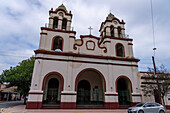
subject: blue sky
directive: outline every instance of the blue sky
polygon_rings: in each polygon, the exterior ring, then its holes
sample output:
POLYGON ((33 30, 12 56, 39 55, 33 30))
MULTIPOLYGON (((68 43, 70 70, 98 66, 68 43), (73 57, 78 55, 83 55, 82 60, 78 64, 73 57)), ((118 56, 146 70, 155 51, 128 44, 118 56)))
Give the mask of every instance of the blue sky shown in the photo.
MULTIPOLYGON (((88 27, 91 26, 93 27, 92 35, 99 36, 99 30, 101 22, 103 22, 108 14, 112 12, 117 18, 122 19, 126 22, 125 26, 126 32, 133 40, 133 47, 135 57, 140 59, 139 66, 139 71, 146 71, 148 67, 152 67, 152 61, 151 57, 153 54, 153 45, 151 13, 150 0, 100 0, 71 0, 73 1, 65 0, 1 0, 0 5, 0 55, 0 74, 4 70, 16 65, 23 60, 28 58, 34 54, 33 50, 39 49, 38 48, 40 36, 40 27, 44 26, 48 21, 48 11, 52 8, 56 8, 63 3, 66 6, 67 10, 71 10, 73 15, 72 26, 77 33, 76 38, 79 38, 80 35, 85 35, 89 33, 88 27)), ((153 0, 154 23, 155 29, 155 41, 157 50, 156 51, 156 65, 159 66, 163 64, 168 68, 170 68, 170 51, 169 53, 170 45, 170 34, 169 36, 170 28, 170 6, 169 8, 170 0, 153 0)))

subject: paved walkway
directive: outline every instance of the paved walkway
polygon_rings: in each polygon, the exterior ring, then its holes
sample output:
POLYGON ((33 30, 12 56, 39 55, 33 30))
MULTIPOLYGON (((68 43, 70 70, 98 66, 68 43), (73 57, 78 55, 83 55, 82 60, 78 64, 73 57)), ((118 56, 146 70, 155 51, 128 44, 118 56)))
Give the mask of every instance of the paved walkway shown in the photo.
MULTIPOLYGON (((11 107, 3 109, 0 110, 0 113, 127 113, 127 109, 116 109, 112 110, 106 109, 25 109, 25 105, 17 105, 19 106, 11 107)), ((166 112, 169 113, 170 113, 170 111, 166 112)))
POLYGON ((127 110, 125 109, 109 110, 107 109, 25 109, 25 105, 21 105, 13 107, 2 109, 0 112, 1 113, 127 113, 127 110))
POLYGON ((4 102, 1 101, 0 105, 0 109, 6 108, 19 105, 24 105, 24 101, 2 101, 4 102))

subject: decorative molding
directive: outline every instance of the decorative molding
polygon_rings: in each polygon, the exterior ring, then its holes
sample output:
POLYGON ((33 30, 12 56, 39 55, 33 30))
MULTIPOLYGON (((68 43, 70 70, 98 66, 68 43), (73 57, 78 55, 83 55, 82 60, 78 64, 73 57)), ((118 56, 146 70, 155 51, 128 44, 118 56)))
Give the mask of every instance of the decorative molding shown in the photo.
POLYGON ((107 43, 111 43, 111 41, 104 41, 103 44, 107 43))
POLYGON ((132 43, 128 43, 128 45, 134 45, 132 43))
POLYGON ((92 35, 80 35, 80 38, 90 38, 88 37, 95 39, 100 40, 100 38, 92 35))
POLYGON ((107 19, 103 22, 101 24, 99 31, 100 32, 102 28, 102 25, 107 23, 108 22, 112 23, 114 20, 117 20, 119 24, 123 24, 124 26, 125 23, 122 19, 122 23, 118 18, 114 18, 111 20, 107 20, 107 19))
POLYGON ((75 36, 69 36, 69 38, 74 38, 75 40, 75 36))
POLYGON ((107 48, 105 47, 101 47, 99 42, 100 38, 92 35, 80 35, 81 41, 83 43, 79 44, 74 44, 73 46, 74 50, 77 50, 77 47, 75 46, 82 46, 84 42, 83 39, 84 38, 90 38, 88 37, 98 40, 98 43, 97 44, 100 49, 104 49, 104 53, 108 52, 107 51, 107 48))
MULTIPOLYGON (((105 28, 109 28, 114 25, 110 25, 112 26, 105 26, 105 28)), ((119 26, 121 29, 121 30, 125 30, 126 29, 119 26)), ((114 29, 118 29, 118 27, 114 27, 114 29)))
POLYGON ((49 19, 53 19, 55 18, 51 16, 50 18, 49 16, 49 19))
POLYGON ((73 33, 76 34, 76 31, 69 31, 57 29, 53 29, 44 27, 41 27, 41 30, 44 30, 57 32, 69 33, 73 33))
POLYGON ((95 42, 91 40, 86 41, 86 48, 87 50, 93 50, 93 51, 95 50, 95 42), (91 45, 91 44, 93 44, 93 45, 91 45), (92 46, 92 47, 89 47, 92 46), (92 43, 90 44, 90 43, 92 43), (90 45, 89 44, 90 44, 90 45))
POLYGON ((130 41, 134 41, 132 40, 134 39, 126 38, 114 37, 108 36, 106 36, 102 39, 104 40, 106 38, 118 40, 130 41))
POLYGON ((132 66, 137 67, 138 67, 138 65, 126 64, 110 63, 100 62, 87 61, 75 60, 61 59, 48 58, 40 57, 36 57, 35 59, 49 60, 60 61, 73 62, 87 63, 96 64, 108 65, 112 65, 123 66, 127 66, 134 67, 132 66))
MULTIPOLYGON (((40 53, 50 55, 54 55, 69 56, 77 57, 92 58, 99 59, 112 60, 127 61, 133 62, 131 61, 135 62, 139 62, 140 60, 139 59, 131 58, 119 57, 105 56, 91 55, 83 54, 69 53, 54 51, 40 50, 35 50, 35 52, 34 50, 35 54, 39 54, 40 53)), ((137 66, 138 68, 138 65, 134 65, 137 66)))
POLYGON ((73 47, 74 50, 77 50, 77 46, 82 46, 84 42, 81 38, 81 44, 74 44, 73 47))
POLYGON ((127 38, 114 37, 108 36, 104 36, 100 42, 99 45, 102 43, 105 43, 103 41, 108 38, 109 39, 119 40, 128 41, 133 41, 133 39, 127 38))
POLYGON ((45 33, 41 32, 40 35, 47 35, 47 33, 45 33))
POLYGON ((59 9, 55 11, 51 10, 49 11, 49 15, 51 13, 55 13, 56 14, 60 11, 61 11, 65 13, 65 15, 71 16, 72 19, 72 14, 68 13, 64 10, 63 9, 59 9))

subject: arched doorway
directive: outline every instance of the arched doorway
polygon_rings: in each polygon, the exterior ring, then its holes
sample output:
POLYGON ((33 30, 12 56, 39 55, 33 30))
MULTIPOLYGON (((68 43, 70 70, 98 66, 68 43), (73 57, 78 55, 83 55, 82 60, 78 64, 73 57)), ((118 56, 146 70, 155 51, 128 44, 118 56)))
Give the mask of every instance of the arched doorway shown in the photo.
POLYGON ((49 73, 44 77, 43 84, 42 88, 44 92, 43 93, 43 106, 58 106, 60 105, 61 97, 61 92, 63 89, 64 80, 61 74, 60 74, 56 72, 52 72, 50 73, 49 73))
POLYGON ((117 81, 117 88, 118 96, 119 106, 129 106, 130 105, 132 101, 130 100, 132 100, 131 97, 131 86, 130 81, 126 78, 121 77, 121 79, 120 77, 117 81))
POLYGON ((48 83, 48 87, 47 91, 48 89, 47 94, 47 103, 50 104, 55 104, 59 103, 58 98, 59 83, 59 81, 55 78, 51 78, 48 83))
POLYGON ((77 99, 77 104, 81 104, 79 105, 85 104, 89 104, 90 102, 90 98, 91 94, 90 96, 91 92, 91 88, 90 83, 86 80, 81 80, 78 84, 77 99))
POLYGON ((94 69, 93 69, 89 68, 91 69, 86 69, 80 72, 77 77, 76 79, 76 83, 74 84, 76 84, 75 91, 77 91, 77 106, 84 106, 88 105, 93 106, 103 106, 104 102, 105 83, 105 80, 103 76, 100 72, 94 69))

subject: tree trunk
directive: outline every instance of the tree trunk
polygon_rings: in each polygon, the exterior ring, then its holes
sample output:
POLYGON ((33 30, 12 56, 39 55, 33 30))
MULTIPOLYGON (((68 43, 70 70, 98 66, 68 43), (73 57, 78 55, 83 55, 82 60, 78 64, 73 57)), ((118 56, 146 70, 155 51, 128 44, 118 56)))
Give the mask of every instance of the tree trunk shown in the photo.
POLYGON ((165 103, 164 96, 162 96, 163 106, 165 106, 165 103))

